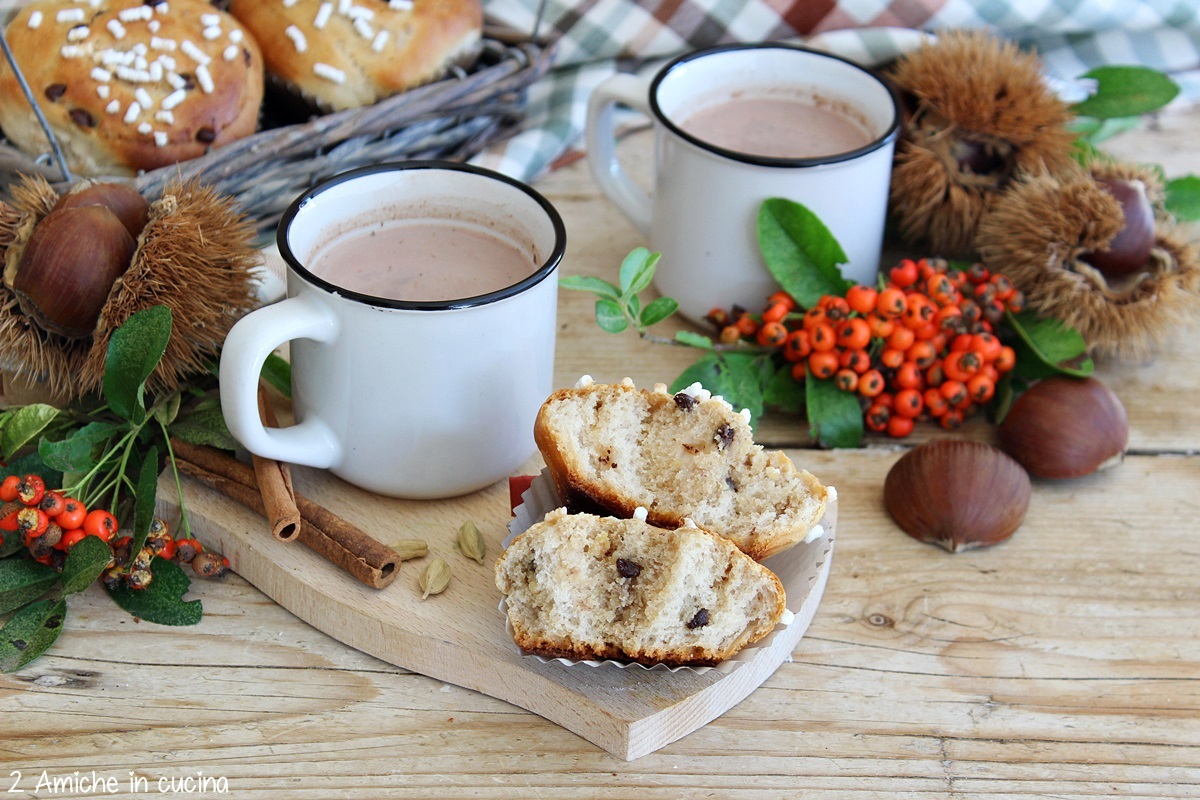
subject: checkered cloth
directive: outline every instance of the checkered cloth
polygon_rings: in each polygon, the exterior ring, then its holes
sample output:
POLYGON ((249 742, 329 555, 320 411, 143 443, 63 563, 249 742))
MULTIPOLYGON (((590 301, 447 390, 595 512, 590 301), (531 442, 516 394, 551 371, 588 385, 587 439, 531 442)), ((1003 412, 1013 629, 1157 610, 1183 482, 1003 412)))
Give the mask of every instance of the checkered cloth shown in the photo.
POLYGON ((533 180, 579 142, 584 128, 588 94, 601 81, 618 70, 631 71, 687 50, 724 43, 766 40, 792 40, 840 54, 871 67, 919 45, 922 31, 957 28, 987 28, 1041 54, 1049 82, 1069 101, 1081 100, 1087 89, 1075 79, 1095 65, 1140 64, 1170 73, 1183 88, 1178 103, 1200 99, 1200 0, 484 0, 488 18, 513 28, 550 34, 560 40, 555 70, 530 90, 527 125, 516 137, 483 153, 476 161, 524 180, 533 180), (546 5, 539 22, 538 7, 546 5))

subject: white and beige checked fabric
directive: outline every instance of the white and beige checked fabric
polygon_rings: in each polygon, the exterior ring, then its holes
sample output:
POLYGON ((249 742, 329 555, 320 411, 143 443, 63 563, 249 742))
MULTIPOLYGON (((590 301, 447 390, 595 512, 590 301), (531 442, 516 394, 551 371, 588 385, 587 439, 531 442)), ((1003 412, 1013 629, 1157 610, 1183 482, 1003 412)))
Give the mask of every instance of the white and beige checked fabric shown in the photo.
POLYGON ((1170 73, 1184 87, 1179 102, 1200 100, 1200 0, 484 0, 488 18, 521 30, 533 30, 540 2, 545 3, 539 32, 559 38, 557 66, 548 77, 530 90, 529 117, 524 131, 513 139, 482 154, 476 161, 530 181, 579 141, 583 129, 587 98, 592 88, 615 71, 643 68, 648 62, 704 46, 734 42, 788 39, 827 49, 869 65, 887 60, 920 42, 917 32, 956 28, 986 28, 1041 53, 1049 81, 1071 99, 1079 99, 1086 91, 1075 79, 1093 66, 1137 63, 1170 73))

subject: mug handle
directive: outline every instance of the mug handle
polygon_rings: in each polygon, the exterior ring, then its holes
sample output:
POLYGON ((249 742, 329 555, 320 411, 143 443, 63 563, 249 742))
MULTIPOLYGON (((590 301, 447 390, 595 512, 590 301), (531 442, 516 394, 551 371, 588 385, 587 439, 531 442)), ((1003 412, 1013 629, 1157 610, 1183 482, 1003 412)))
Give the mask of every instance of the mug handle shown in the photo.
POLYGON ((614 128, 614 108, 617 103, 622 103, 649 115, 648 81, 630 74, 617 74, 607 78, 594 89, 588 101, 586 132, 586 144, 589 164, 594 180, 615 205, 635 224, 644 235, 649 235, 651 225, 652 203, 650 196, 631 180, 620 164, 616 152, 616 140, 614 128))
POLYGON ((337 337, 339 325, 337 319, 327 307, 311 298, 302 296, 290 298, 250 313, 237 322, 230 331, 223 346, 219 368, 220 398, 225 421, 231 433, 252 453, 264 458, 328 469, 341 461, 342 448, 330 425, 310 412, 300 424, 286 428, 268 430, 259 418, 258 385, 260 373, 268 355, 285 342, 301 338, 328 343, 337 337))

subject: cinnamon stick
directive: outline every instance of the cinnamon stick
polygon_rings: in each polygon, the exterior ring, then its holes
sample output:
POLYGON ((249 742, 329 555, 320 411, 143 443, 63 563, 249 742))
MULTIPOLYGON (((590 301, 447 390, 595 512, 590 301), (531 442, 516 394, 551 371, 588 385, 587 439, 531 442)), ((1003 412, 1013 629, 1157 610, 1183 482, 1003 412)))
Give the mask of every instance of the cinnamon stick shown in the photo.
MULTIPOLYGON (((401 557, 397 552, 379 542, 360 529, 301 494, 296 494, 296 503, 301 515, 297 539, 325 559, 347 571, 361 582, 374 588, 384 588, 396 578, 401 557)), ((217 450, 171 439, 179 471, 265 516, 267 511, 253 468, 217 450)))
MULTIPOLYGON (((273 535, 278 541, 291 542, 299 536, 302 516, 297 506, 289 464, 251 454, 254 471, 273 535)), ((260 415, 265 426, 275 428, 278 424, 274 411, 263 388, 260 384, 258 398, 260 415)))

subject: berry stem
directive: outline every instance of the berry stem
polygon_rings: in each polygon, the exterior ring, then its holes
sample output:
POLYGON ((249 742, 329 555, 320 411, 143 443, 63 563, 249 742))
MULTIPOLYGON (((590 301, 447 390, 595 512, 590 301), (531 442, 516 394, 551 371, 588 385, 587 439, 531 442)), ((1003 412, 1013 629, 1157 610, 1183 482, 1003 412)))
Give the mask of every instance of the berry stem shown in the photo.
POLYGON ((136 437, 136 431, 131 428, 117 442, 114 446, 105 448, 104 453, 100 460, 71 487, 64 489, 64 494, 77 497, 88 506, 93 505, 98 498, 91 488, 92 482, 114 455, 119 450, 136 437))
POLYGON ((160 421, 160 427, 162 428, 168 456, 175 482, 180 512, 180 528, 184 538, 192 538, 188 516, 185 505, 184 494, 175 456, 171 442, 171 437, 165 425, 160 421))
MULTIPOLYGON (((740 342, 732 344, 725 344, 714 342, 711 348, 717 352, 736 352, 754 354, 774 353, 779 349, 748 344, 740 342)), ((639 328, 639 336, 644 340, 654 344, 666 345, 680 347, 694 347, 691 345, 674 339, 653 334, 639 328)))

